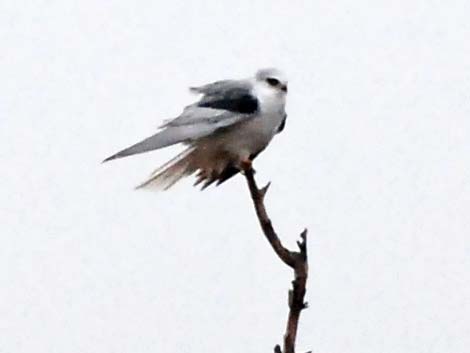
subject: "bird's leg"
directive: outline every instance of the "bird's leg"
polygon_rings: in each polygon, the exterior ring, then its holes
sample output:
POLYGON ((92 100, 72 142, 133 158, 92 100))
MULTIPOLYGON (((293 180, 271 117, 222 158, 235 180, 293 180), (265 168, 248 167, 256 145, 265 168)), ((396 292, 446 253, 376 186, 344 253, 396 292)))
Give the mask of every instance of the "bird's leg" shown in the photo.
POLYGON ((251 160, 247 158, 240 161, 240 167, 242 171, 246 171, 252 169, 252 162, 251 160))
POLYGON ((244 158, 241 158, 238 163, 238 167, 242 173, 244 173, 251 170, 254 173, 253 165, 252 160, 248 157, 244 158))

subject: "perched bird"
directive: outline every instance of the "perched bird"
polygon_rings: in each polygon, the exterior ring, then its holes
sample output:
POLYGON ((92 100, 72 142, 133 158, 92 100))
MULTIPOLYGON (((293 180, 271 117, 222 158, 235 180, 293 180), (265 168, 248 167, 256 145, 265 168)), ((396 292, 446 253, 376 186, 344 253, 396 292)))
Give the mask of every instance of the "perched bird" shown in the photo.
POLYGON ((189 146, 184 151, 153 172, 147 180, 136 188, 153 187, 166 190, 182 178, 197 173, 195 185, 202 183, 202 190, 214 182, 219 185, 243 170, 250 168, 254 158, 267 147, 274 135, 283 130, 286 120, 285 104, 287 91, 287 80, 279 70, 271 68, 257 71, 253 77, 241 80, 223 80, 197 87, 190 88, 191 92, 201 95, 199 101, 184 108, 181 115, 163 124, 159 132, 105 159, 104 162, 111 160, 158 149, 180 143, 189 146))

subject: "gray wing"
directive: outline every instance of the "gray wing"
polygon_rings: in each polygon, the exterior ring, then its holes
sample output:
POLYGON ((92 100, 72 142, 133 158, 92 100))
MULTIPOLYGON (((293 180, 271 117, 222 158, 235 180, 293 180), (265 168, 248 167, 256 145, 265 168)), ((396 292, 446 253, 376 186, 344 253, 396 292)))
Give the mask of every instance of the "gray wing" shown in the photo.
POLYGON ((151 136, 105 159, 104 162, 123 157, 158 149, 182 142, 190 142, 209 135, 218 130, 255 117, 258 110, 258 100, 251 92, 252 88, 251 83, 247 81, 226 80, 216 82, 199 87, 190 88, 192 91, 203 95, 199 101, 186 107, 180 116, 168 122, 161 126, 162 130, 151 136))

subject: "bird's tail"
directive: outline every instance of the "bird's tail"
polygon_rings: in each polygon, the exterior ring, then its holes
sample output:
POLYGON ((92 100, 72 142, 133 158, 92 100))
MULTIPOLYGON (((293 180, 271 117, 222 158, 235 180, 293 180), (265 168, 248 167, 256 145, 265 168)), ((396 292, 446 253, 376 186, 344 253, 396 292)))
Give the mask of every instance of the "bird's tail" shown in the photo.
POLYGON ((148 179, 136 187, 136 189, 147 188, 145 189, 163 190, 167 190, 177 182, 184 177, 193 174, 195 171, 192 161, 192 155, 195 150, 194 146, 189 148, 182 152, 172 159, 157 169, 150 175, 148 179))

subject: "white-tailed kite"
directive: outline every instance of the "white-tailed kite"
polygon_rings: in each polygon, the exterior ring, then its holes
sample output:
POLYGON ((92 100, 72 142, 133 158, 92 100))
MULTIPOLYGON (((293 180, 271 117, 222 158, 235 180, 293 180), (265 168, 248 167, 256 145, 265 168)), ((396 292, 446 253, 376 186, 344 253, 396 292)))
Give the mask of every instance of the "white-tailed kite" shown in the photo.
POLYGON ((264 69, 258 71, 254 77, 242 80, 224 80, 189 89, 193 92, 202 95, 199 101, 186 107, 180 116, 163 124, 159 132, 107 158, 104 162, 115 159, 158 149, 180 143, 186 144, 188 148, 152 173, 149 178, 138 187, 155 187, 166 190, 182 178, 197 172, 196 185, 203 182, 202 189, 215 182, 219 185, 246 168, 251 167, 252 160, 267 147, 274 135, 283 130, 286 120, 285 103, 287 91, 287 80, 278 69, 264 69))

